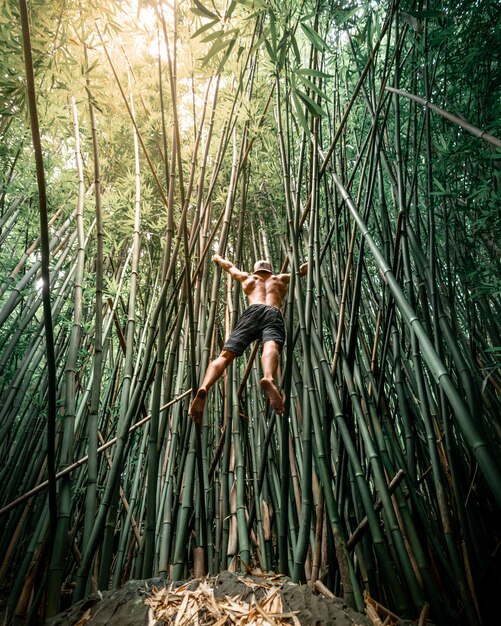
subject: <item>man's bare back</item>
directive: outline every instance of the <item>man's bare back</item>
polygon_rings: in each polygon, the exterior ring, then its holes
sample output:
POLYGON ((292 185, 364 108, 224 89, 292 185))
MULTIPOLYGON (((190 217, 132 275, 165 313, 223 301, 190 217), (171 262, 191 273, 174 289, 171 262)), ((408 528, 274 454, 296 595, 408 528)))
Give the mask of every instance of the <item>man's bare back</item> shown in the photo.
POLYGON ((249 305, 256 304, 263 304, 280 308, 287 291, 287 287, 291 276, 287 274, 275 275, 263 275, 252 274, 242 282, 242 287, 244 292, 247 297, 249 305))
MULTIPOLYGON (((237 281, 241 283, 249 305, 256 304, 263 304, 280 308, 287 291, 290 280, 290 274, 279 274, 275 275, 268 271, 259 271, 252 274, 240 270, 234 266, 231 262, 224 259, 219 255, 214 255, 213 260, 234 277, 237 281)), ((306 273, 307 264, 303 264, 300 268, 301 276, 306 273)))

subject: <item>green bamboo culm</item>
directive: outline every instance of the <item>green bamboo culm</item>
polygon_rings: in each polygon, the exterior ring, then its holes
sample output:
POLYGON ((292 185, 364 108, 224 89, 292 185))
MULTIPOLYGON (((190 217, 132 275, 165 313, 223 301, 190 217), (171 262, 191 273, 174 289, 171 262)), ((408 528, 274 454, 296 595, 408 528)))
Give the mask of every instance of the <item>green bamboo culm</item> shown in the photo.
POLYGON ((54 344, 54 335, 51 302, 50 273, 50 259, 48 215, 48 206, 40 128, 37 107, 29 15, 28 6, 26 0, 20 0, 19 4, 22 30, 22 40, 27 87, 29 116, 33 147, 34 151, 38 194, 40 231, 41 270, 43 311, 47 375, 47 410, 46 445, 50 525, 48 555, 50 559, 54 545, 57 524, 58 508, 55 477, 56 465, 56 400, 57 396, 56 363, 54 344))

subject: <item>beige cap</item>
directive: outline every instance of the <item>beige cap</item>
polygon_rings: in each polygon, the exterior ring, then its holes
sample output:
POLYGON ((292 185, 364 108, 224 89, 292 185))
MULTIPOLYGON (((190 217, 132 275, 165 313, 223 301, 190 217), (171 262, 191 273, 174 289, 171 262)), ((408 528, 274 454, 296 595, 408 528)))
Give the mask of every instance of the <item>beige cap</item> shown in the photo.
POLYGON ((260 271, 264 271, 267 272, 272 273, 271 264, 269 263, 265 260, 259 260, 254 264, 254 268, 253 272, 256 273, 260 271))

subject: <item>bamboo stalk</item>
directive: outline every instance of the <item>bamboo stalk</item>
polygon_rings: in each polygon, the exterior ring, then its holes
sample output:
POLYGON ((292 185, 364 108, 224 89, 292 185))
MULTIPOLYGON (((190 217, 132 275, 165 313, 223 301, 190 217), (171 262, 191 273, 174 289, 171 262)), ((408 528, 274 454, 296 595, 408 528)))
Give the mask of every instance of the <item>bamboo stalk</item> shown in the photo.
POLYGON ((40 234, 42 258, 41 263, 43 308, 44 312, 44 323, 46 340, 47 370, 47 392, 48 398, 47 409, 48 413, 47 428, 47 461, 49 504, 51 533, 49 542, 48 553, 52 553, 55 529, 57 524, 57 496, 55 482, 55 441, 56 419, 56 370, 51 302, 49 257, 50 259, 49 244, 48 211, 43 157, 37 107, 28 9, 26 0, 20 0, 20 7, 25 65, 27 84, 30 121, 35 158, 37 182, 39 198, 40 224, 40 234))
MULTIPOLYGON (((83 165, 81 155, 78 115, 75 100, 72 96, 70 104, 72 112, 75 137, 75 158, 78 175, 78 194, 76 216, 76 222, 78 237, 77 267, 75 273, 74 298, 74 317, 65 370, 65 390, 66 412, 64 424, 63 440, 59 460, 60 467, 67 466, 74 443, 74 433, 76 413, 75 378, 78 347, 80 343, 82 314, 82 289, 85 255, 85 237, 83 220, 84 186, 83 165)), ((66 539, 69 531, 71 502, 70 483, 67 479, 61 486, 59 492, 60 508, 58 514, 58 523, 55 540, 55 547, 48 573, 47 588, 47 612, 49 616, 59 613, 60 592, 63 574, 63 567, 67 548, 66 539)))

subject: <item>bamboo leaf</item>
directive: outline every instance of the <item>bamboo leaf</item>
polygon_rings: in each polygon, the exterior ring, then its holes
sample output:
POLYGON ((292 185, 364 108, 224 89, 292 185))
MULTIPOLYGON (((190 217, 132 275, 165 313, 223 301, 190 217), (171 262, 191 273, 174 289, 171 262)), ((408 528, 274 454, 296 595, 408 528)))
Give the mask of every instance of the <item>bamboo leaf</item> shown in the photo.
POLYGON ((228 18, 232 16, 234 10, 237 5, 237 0, 232 0, 225 14, 225 18, 228 18))
POLYGON ((301 98, 312 115, 321 117, 325 115, 325 113, 321 107, 309 96, 301 90, 297 89, 297 95, 301 98))
POLYGON ((224 36, 225 32, 221 29, 211 33, 202 39, 200 40, 204 43, 207 43, 224 36))
POLYGON ((210 20, 212 21, 206 23, 197 30, 191 37, 191 39, 195 39, 215 25, 219 23, 219 22, 218 18, 214 20, 210 20))
POLYGON ((253 8, 258 7, 263 10, 268 8, 267 4, 261 0, 239 0, 239 4, 253 8))
POLYGON ((328 78, 333 78, 333 75, 317 70, 306 68, 301 68, 295 71, 296 75, 305 76, 311 76, 321 78, 330 79, 328 78))
POLYGON ((277 58, 275 52, 272 47, 272 46, 267 38, 264 42, 269 56, 273 64, 277 65, 277 58))
POLYGON ((297 120, 299 121, 300 125, 308 136, 310 134, 310 130, 306 118, 302 109, 301 101, 293 90, 292 95, 294 109, 296 116, 297 120))
POLYGON ((314 92, 327 102, 331 102, 331 100, 325 92, 315 84, 306 77, 301 75, 298 76, 298 77, 302 84, 306 86, 306 87, 314 92))
POLYGON ((237 41, 237 37, 234 37, 230 42, 228 46, 228 48, 220 62, 216 71, 216 74, 219 74, 222 70, 230 55, 237 41))
POLYGON ((254 53, 260 48, 263 43, 264 43, 266 47, 266 42, 268 39, 270 34, 270 30, 267 26, 263 31, 263 32, 254 45, 251 50, 252 53, 254 53))
POLYGON ((435 177, 433 177, 434 184, 435 188, 435 191, 431 192, 431 195, 440 196, 449 196, 452 194, 447 190, 446 190, 440 181, 435 177))
POLYGON ((305 22, 309 21, 310 20, 315 19, 316 15, 317 15, 315 11, 311 11, 313 12, 308 13, 301 17, 302 21, 305 22))
POLYGON ((303 111, 303 107, 297 93, 294 77, 292 75, 291 80, 291 90, 292 100, 297 119, 308 137, 310 133, 309 125, 303 111))
POLYGON ((275 17, 273 11, 270 11, 269 14, 270 28, 271 40, 271 44, 274 51, 278 50, 277 49, 277 39, 276 22, 275 17))
MULTIPOLYGON (((195 15, 203 18, 207 17, 206 13, 202 11, 195 7, 191 7, 190 11, 195 15)), ((220 21, 219 18, 218 21, 220 21)))
POLYGON ((484 159, 497 160, 501 160, 501 153, 485 153, 480 156, 484 159))
POLYGON ((90 74, 93 69, 98 65, 99 61, 100 60, 96 59, 85 69, 83 69, 82 74, 82 75, 86 75, 90 74))
POLYGON ((297 42, 296 38, 294 34, 292 34, 290 39, 291 41, 291 45, 295 58, 297 64, 300 65, 301 63, 301 56, 297 42))
POLYGON ((203 56, 202 67, 205 67, 212 58, 228 45, 228 42, 222 37, 215 42, 205 57, 203 56))
POLYGON ((197 13, 197 14, 202 16, 207 17, 214 19, 219 19, 220 16, 206 8, 199 0, 193 0, 198 10, 198 11, 192 8, 192 12, 197 13))
POLYGON ((278 47, 279 52, 278 61, 278 67, 281 68, 284 66, 285 58, 288 48, 287 44, 288 40, 288 31, 286 31, 280 41, 278 47))
POLYGON ((337 24, 342 25, 353 17, 360 11, 360 7, 352 7, 354 8, 349 8, 341 10, 338 10, 337 17, 337 24))
POLYGON ((328 47, 326 43, 322 39, 314 30, 305 23, 301 22, 300 25, 305 35, 310 42, 315 48, 321 52, 324 52, 328 47))

